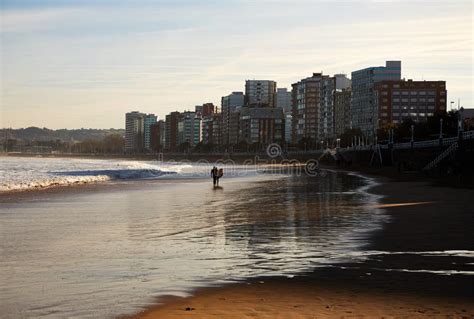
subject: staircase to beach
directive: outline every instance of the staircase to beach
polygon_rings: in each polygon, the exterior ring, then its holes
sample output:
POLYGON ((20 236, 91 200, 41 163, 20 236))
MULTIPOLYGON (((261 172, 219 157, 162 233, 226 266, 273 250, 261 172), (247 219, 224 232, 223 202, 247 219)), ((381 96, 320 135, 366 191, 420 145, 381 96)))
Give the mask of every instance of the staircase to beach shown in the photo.
POLYGON ((440 163, 449 156, 453 154, 458 148, 459 144, 456 142, 452 144, 445 150, 440 154, 433 160, 426 165, 423 169, 423 171, 427 171, 432 169, 438 166, 439 162, 440 163))

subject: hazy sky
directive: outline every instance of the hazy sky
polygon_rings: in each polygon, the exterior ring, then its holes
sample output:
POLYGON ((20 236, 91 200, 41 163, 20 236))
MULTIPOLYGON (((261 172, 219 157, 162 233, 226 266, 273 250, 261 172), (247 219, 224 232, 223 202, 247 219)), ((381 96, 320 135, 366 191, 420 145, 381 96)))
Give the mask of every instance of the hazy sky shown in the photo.
POLYGON ((324 74, 344 73, 370 66, 384 65, 385 60, 402 59, 402 77, 418 80, 447 80, 448 101, 460 99, 463 107, 473 107, 473 7, 471 1, 416 1, 412 0, 308 1, 192 1, 188 0, 150 1, 129 1, 1 0, 1 98, 0 127, 44 126, 51 128, 124 128, 124 112, 135 110, 157 114, 161 118, 170 111, 192 109, 195 105, 210 102, 220 105, 220 97, 234 91, 244 91, 244 79, 269 79, 277 81, 278 87, 287 87, 302 78, 323 70, 324 74))

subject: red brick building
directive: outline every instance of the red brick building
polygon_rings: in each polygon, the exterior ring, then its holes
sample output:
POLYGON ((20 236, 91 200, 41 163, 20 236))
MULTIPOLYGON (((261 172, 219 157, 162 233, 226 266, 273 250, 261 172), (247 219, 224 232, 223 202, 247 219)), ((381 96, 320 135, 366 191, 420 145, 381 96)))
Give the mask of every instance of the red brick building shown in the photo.
POLYGON ((376 83, 374 87, 378 113, 379 127, 391 123, 396 124, 401 123, 407 119, 411 119, 416 122, 421 122, 426 121, 429 116, 433 116, 437 112, 442 111, 446 111, 447 107, 446 94, 446 81, 425 81, 401 80, 399 81, 383 81, 376 83))

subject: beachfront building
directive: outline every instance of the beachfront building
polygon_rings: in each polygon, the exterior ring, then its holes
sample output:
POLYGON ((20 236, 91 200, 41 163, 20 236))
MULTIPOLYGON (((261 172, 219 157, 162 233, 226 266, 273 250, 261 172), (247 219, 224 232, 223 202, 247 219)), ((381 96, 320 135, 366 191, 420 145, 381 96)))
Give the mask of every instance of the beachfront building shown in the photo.
POLYGON ((195 108, 195 112, 197 115, 197 116, 202 118, 206 116, 208 116, 214 113, 215 111, 215 107, 213 103, 206 103, 202 105, 196 105, 195 108))
POLYGON ((146 114, 136 111, 126 113, 125 120, 125 152, 129 153, 142 152, 144 147, 144 121, 146 114))
POLYGON ((166 129, 165 122, 166 121, 160 120, 155 123, 150 125, 150 150, 155 152, 159 152, 163 151, 165 144, 165 133, 166 129))
POLYGON ((237 144, 240 140, 239 134, 240 126, 240 109, 238 109, 231 113, 230 112, 229 129, 229 145, 233 145, 237 144))
POLYGON ((474 108, 464 108, 462 112, 463 120, 463 127, 465 131, 473 130, 474 128, 474 108))
POLYGON ((288 91, 287 88, 277 88, 276 95, 276 102, 275 104, 277 108, 279 108, 283 109, 284 113, 291 113, 291 92, 288 91))
POLYGON ((335 78, 319 73, 315 73, 310 77, 306 78, 296 83, 292 84, 292 142, 296 143, 304 141, 309 148, 316 148, 322 140, 325 146, 329 140, 334 139, 334 104, 335 78))
POLYGON ((151 149, 151 131, 150 127, 157 122, 157 116, 153 114, 148 114, 144 116, 144 135, 144 146, 145 150, 150 151, 151 149))
POLYGON ((291 112, 287 112, 289 113, 284 113, 285 121, 285 142, 287 143, 291 143, 292 141, 292 116, 291 112))
POLYGON ((174 111, 176 112, 172 112, 165 117, 165 150, 170 151, 175 151, 177 150, 178 142, 178 124, 180 120, 181 114, 180 112, 174 111))
POLYGON ((342 135, 347 130, 351 128, 351 109, 350 111, 351 103, 351 90, 350 86, 344 89, 337 89, 335 93, 334 100, 334 112, 335 132, 335 136, 338 137, 342 135))
POLYGON ((212 139, 212 143, 216 145, 221 145, 223 144, 222 131, 222 114, 220 113, 215 113, 213 116, 213 120, 212 139))
POLYGON ((399 81, 401 78, 401 61, 386 61, 386 66, 370 67, 352 72, 352 80, 351 115, 352 128, 359 128, 366 137, 373 137, 375 132, 379 125, 378 120, 378 110, 376 104, 376 97, 374 89, 375 84, 384 80, 399 81))
POLYGON ((187 111, 182 113, 178 122, 178 145, 182 145, 182 144, 186 143, 190 146, 193 147, 198 144, 201 140, 201 129, 202 119, 194 112, 187 111))
POLYGON ((446 111, 447 103, 446 96, 447 94, 445 81, 426 81, 401 80, 397 81, 380 81, 374 85, 375 99, 375 106, 377 110, 377 118, 380 126, 393 123, 397 124, 409 119, 415 122, 422 122, 426 121, 428 117, 433 115, 438 112, 442 112, 446 111))
POLYGON ((205 144, 213 144, 213 115, 209 115, 202 118, 202 143, 205 144))
POLYGON ((244 107, 240 109, 239 120, 239 137, 240 141, 244 141, 249 144, 257 143, 263 146, 273 143, 282 143, 285 137, 284 123, 285 125, 283 110, 278 108, 260 107, 256 108, 244 107))
POLYGON ((275 107, 276 85, 276 81, 264 80, 246 80, 245 87, 245 106, 250 107, 275 107))
POLYGON ((232 123, 232 119, 235 119, 235 115, 231 115, 234 113, 240 108, 244 106, 245 101, 244 100, 244 96, 243 92, 233 92, 229 95, 221 97, 221 108, 222 122, 221 124, 222 142, 223 145, 229 145, 233 144, 231 141, 231 126, 236 124, 232 123))

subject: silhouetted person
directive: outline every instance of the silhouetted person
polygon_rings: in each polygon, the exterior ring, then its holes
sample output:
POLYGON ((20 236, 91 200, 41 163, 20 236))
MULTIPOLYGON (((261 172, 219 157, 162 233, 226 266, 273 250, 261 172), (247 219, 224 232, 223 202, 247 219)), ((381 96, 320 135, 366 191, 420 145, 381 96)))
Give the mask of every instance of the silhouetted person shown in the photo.
POLYGON ((218 182, 218 170, 216 166, 214 166, 211 171, 211 176, 213 179, 213 184, 215 187, 218 182))
POLYGON ((216 166, 214 166, 211 171, 211 176, 213 179, 213 184, 214 186, 219 185, 219 180, 223 175, 223 169, 219 169, 219 171, 216 166))

